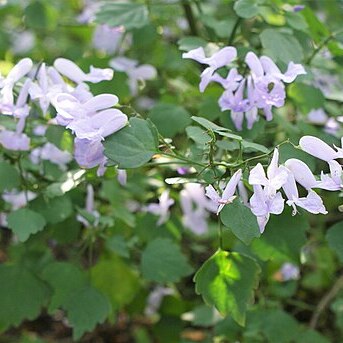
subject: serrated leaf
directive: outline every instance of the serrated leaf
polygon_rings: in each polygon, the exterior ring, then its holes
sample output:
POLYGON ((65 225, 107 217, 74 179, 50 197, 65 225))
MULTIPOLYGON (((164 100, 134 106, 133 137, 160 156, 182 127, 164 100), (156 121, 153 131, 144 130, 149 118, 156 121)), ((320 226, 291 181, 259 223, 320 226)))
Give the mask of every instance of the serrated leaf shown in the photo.
POLYGON ((141 166, 148 162, 152 157, 152 156, 158 152, 158 147, 156 143, 156 132, 150 124, 146 120, 137 118, 131 118, 129 122, 130 125, 115 133, 107 138, 104 143, 105 151, 105 155, 122 169, 136 168, 141 166))
POLYGON ((6 162, 0 162, 0 192, 2 192, 6 190, 11 190, 20 186, 20 177, 19 173, 15 167, 6 162))
POLYGON ((52 287, 53 291, 48 310, 51 313, 59 308, 66 308, 66 304, 68 303, 75 292, 77 292, 88 284, 87 275, 80 269, 74 265, 70 263, 66 262, 56 262, 48 265, 43 271, 41 276, 43 280, 47 281, 50 286, 52 287))
POLYGON ((168 137, 170 138, 174 137, 177 133, 181 133, 185 128, 185 127, 191 123, 190 115, 183 107, 171 104, 163 103, 159 103, 151 109, 149 114, 149 118, 156 126, 158 130, 164 137, 168 137))
POLYGON ((141 269, 144 277, 149 280, 161 283, 172 282, 178 282, 182 278, 192 273, 193 269, 188 262, 186 258, 182 253, 179 246, 169 239, 157 238, 148 244, 142 255, 141 265, 141 269))
POLYGON ((230 315, 239 325, 245 325, 246 312, 247 308, 253 297, 253 290, 257 287, 260 268, 258 264, 251 258, 235 252, 231 253, 222 250, 218 250, 215 254, 208 259, 201 267, 196 274, 194 278, 196 285, 196 293, 201 295, 207 304, 215 306, 220 313, 224 315, 230 315))
POLYGON ((130 30, 136 28, 140 28, 148 24, 149 24, 148 11, 146 5, 140 4, 119 2, 117 3, 105 3, 96 14, 96 23, 106 24, 115 27, 120 26, 124 26, 126 30, 130 30))
POLYGON ((207 129, 211 130, 221 136, 222 136, 236 140, 241 141, 242 137, 231 133, 229 129, 220 126, 204 118, 195 116, 192 116, 191 119, 207 129))
POLYGON ((30 209, 40 213, 45 219, 47 223, 55 224, 63 221, 69 217, 73 212, 73 206, 69 196, 65 194, 64 196, 52 198, 53 199, 48 199, 40 197, 30 202, 30 209))
POLYGON ((44 283, 39 280, 32 272, 22 266, 16 265, 6 266, 8 265, 0 265, 0 304, 0 328, 7 328, 10 326, 17 326, 25 319, 33 320, 40 314, 42 306, 44 305, 47 299, 48 290, 44 283))
POLYGON ((330 248, 336 253, 342 263, 343 263, 343 221, 337 223, 330 227, 326 234, 326 239, 330 248))
POLYGON ((27 240, 30 235, 38 232, 44 229, 46 222, 45 218, 40 214, 26 208, 23 208, 10 213, 7 218, 9 228, 19 237, 19 241, 23 242, 27 240))
POLYGON ((93 330, 97 324, 103 323, 110 314, 111 308, 109 301, 105 296, 96 289, 90 286, 86 286, 79 290, 73 296, 65 306, 68 316, 69 321, 73 328, 73 339, 76 340, 80 339, 85 332, 88 332, 93 330))
POLYGON ((292 61, 295 63, 300 62, 304 57, 302 48, 300 44, 296 38, 290 34, 273 29, 265 29, 260 35, 261 42, 266 54, 273 58, 277 62, 282 62, 286 64, 292 61))
POLYGON ((256 0, 237 0, 234 5, 234 9, 237 15, 240 17, 247 19, 251 18, 255 16, 259 13, 259 8, 257 4, 256 5, 256 0))
POLYGON ((249 208, 244 205, 240 200, 236 198, 231 204, 226 205, 223 209, 220 214, 220 218, 223 224, 227 227, 232 231, 234 235, 247 245, 249 245, 254 238, 260 237, 260 232, 256 217, 249 208))

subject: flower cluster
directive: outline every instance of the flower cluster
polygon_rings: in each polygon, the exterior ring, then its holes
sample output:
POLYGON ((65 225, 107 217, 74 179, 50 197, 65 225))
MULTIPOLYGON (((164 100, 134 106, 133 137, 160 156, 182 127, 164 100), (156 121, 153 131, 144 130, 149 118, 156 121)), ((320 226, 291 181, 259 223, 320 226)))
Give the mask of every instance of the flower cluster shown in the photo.
POLYGON ((254 52, 248 52, 245 58, 245 62, 250 71, 246 76, 241 75, 236 67, 231 68, 225 78, 220 75, 217 70, 232 63, 237 57, 237 52, 236 48, 230 46, 223 48, 215 53, 210 57, 206 57, 204 49, 200 47, 183 54, 183 58, 192 59, 200 63, 209 66, 201 73, 200 91, 203 92, 210 82, 217 82, 225 89, 218 102, 222 111, 230 110, 232 120, 237 130, 242 130, 245 116, 248 129, 251 129, 253 125, 258 119, 258 109, 262 110, 267 121, 272 120, 272 107, 282 107, 285 101, 286 95, 284 83, 292 83, 298 75, 307 74, 301 65, 290 62, 286 72, 283 74, 273 61, 268 56, 261 56, 259 59, 254 52))
MULTIPOLYGON (((334 149, 318 138, 310 136, 305 136, 301 138, 299 143, 302 150, 314 156, 327 162, 329 167, 330 173, 326 174, 322 171, 319 181, 315 177, 308 166, 303 161, 293 158, 288 160, 282 165, 279 164, 279 154, 278 149, 275 149, 272 159, 266 171, 259 162, 249 173, 248 182, 253 187, 253 194, 246 205, 251 209, 252 213, 256 216, 261 232, 263 232, 271 214, 281 214, 284 209, 285 200, 281 191, 282 189, 286 199, 286 205, 293 207, 293 215, 297 214, 297 206, 313 214, 328 214, 321 198, 313 189, 322 189, 332 191, 343 190, 342 177, 342 167, 336 160, 343 157, 343 148, 338 148, 334 149), (303 197, 299 195, 299 185, 308 193, 303 197)), ((210 185, 206 189, 206 194, 217 207, 217 215, 221 211, 226 204, 232 203, 236 196, 234 195, 238 186, 242 175, 242 171, 238 170, 229 181, 221 195, 210 185)))
MULTIPOLYGON (((111 108, 118 103, 118 98, 111 94, 104 94, 93 96, 86 82, 95 83, 105 80, 111 80, 113 76, 113 70, 109 68, 105 69, 90 67, 90 73, 85 73, 72 61, 62 58, 56 59, 53 66, 47 67, 44 62, 34 70, 32 61, 28 58, 24 58, 10 71, 7 77, 0 79, 0 113, 11 116, 17 119, 16 131, 4 130, 0 131, 0 143, 6 148, 12 150, 30 150, 30 139, 24 132, 25 122, 30 110, 28 98, 37 103, 45 117, 51 104, 57 112, 54 122, 71 130, 75 135, 75 158, 79 165, 86 168, 92 168, 99 165, 98 174, 102 175, 105 169, 106 158, 103 153, 102 139, 119 130, 127 124, 127 116, 117 109, 111 108), (14 96, 19 88, 18 97, 14 96), (25 81, 21 81, 26 76, 25 81)), ((33 150, 30 157, 33 163, 38 163, 40 159, 48 160, 59 165, 61 169, 65 169, 65 164, 71 160, 70 155, 49 143, 33 150)))

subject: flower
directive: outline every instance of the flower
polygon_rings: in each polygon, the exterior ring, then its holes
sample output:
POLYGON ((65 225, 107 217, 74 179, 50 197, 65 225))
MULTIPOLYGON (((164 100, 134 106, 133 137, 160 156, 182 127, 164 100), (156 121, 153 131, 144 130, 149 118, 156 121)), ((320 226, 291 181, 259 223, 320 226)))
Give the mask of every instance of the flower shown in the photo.
POLYGON ((237 56, 237 52, 236 48, 232 47, 226 47, 220 50, 215 53, 210 57, 206 57, 203 47, 199 47, 181 55, 184 58, 192 59, 202 64, 206 64, 209 66, 201 73, 201 80, 199 88, 202 93, 206 88, 211 80, 215 71, 220 68, 232 62, 237 56))
POLYGON ((115 70, 126 73, 128 77, 128 84, 130 89, 131 95, 135 96, 138 92, 138 83, 141 79, 143 81, 146 80, 150 80, 156 77, 157 73, 156 69, 151 65, 146 64, 138 65, 138 61, 126 58, 127 57, 118 57, 110 60, 109 65, 115 70))
POLYGON ((169 218, 170 215, 169 210, 170 206, 174 205, 174 200, 169 197, 169 190, 165 190, 161 195, 159 198, 159 203, 157 204, 154 203, 150 204, 143 208, 145 211, 159 216, 159 221, 158 219, 157 225, 159 226, 166 222, 169 218))
POLYGON ((217 211, 216 212, 218 216, 220 212, 226 204, 232 203, 236 196, 233 195, 235 192, 239 182, 242 175, 242 170, 240 169, 236 171, 227 184, 221 196, 217 192, 212 185, 207 186, 206 189, 206 196, 212 200, 213 202, 217 207, 217 211))

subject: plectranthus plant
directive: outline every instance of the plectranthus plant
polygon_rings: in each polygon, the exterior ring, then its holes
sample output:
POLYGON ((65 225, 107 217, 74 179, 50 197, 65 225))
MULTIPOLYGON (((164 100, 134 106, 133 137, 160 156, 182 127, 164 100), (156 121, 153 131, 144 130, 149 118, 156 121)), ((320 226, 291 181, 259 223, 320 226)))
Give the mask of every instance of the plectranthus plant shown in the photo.
POLYGON ((342 10, 339 3, 288 3, 273 0, 201 1, 196 0, 101 2, 94 1, 50 2, 31 0, 21 3, 8 1, 0 5, 0 38, 0 134, 0 342, 72 341, 89 342, 278 342, 339 342, 343 340, 343 249, 342 163, 343 158, 342 101, 342 10))

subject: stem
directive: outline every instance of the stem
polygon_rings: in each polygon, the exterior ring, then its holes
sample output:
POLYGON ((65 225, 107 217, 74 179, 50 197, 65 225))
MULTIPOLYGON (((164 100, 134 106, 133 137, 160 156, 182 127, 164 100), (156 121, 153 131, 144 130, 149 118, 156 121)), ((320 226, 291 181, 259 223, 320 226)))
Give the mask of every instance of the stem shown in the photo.
POLYGON ((187 0, 182 0, 182 6, 188 23, 190 28, 191 34, 194 36, 198 36, 198 32, 195 19, 191 5, 189 4, 187 0))
POLYGON ((322 297, 317 306, 311 318, 310 323, 309 325, 311 329, 315 329, 318 323, 320 317, 322 313, 338 293, 343 287, 343 273, 336 281, 330 290, 322 297))
POLYGON ((177 155, 170 154, 168 153, 162 152, 159 154, 166 156, 174 158, 179 160, 184 161, 190 164, 197 165, 203 167, 207 167, 203 164, 195 161, 190 160, 185 157, 177 155))
POLYGON ((339 34, 343 32, 343 29, 341 29, 332 33, 321 42, 318 46, 313 52, 307 60, 306 62, 307 64, 311 64, 311 63, 314 58, 322 49, 323 48, 333 39, 339 34))
POLYGON ((223 248, 223 233, 222 224, 220 218, 218 218, 219 222, 218 227, 218 233, 219 243, 219 247, 221 250, 225 250, 223 248))
POLYGON ((242 18, 238 17, 233 28, 228 41, 228 45, 231 45, 233 43, 236 33, 237 30, 241 21, 241 19, 242 18))
POLYGON ((22 183, 24 187, 24 191, 26 203, 30 202, 29 201, 28 196, 28 186, 25 178, 23 169, 21 163, 21 155, 20 155, 17 162, 18 162, 18 166, 22 183))

